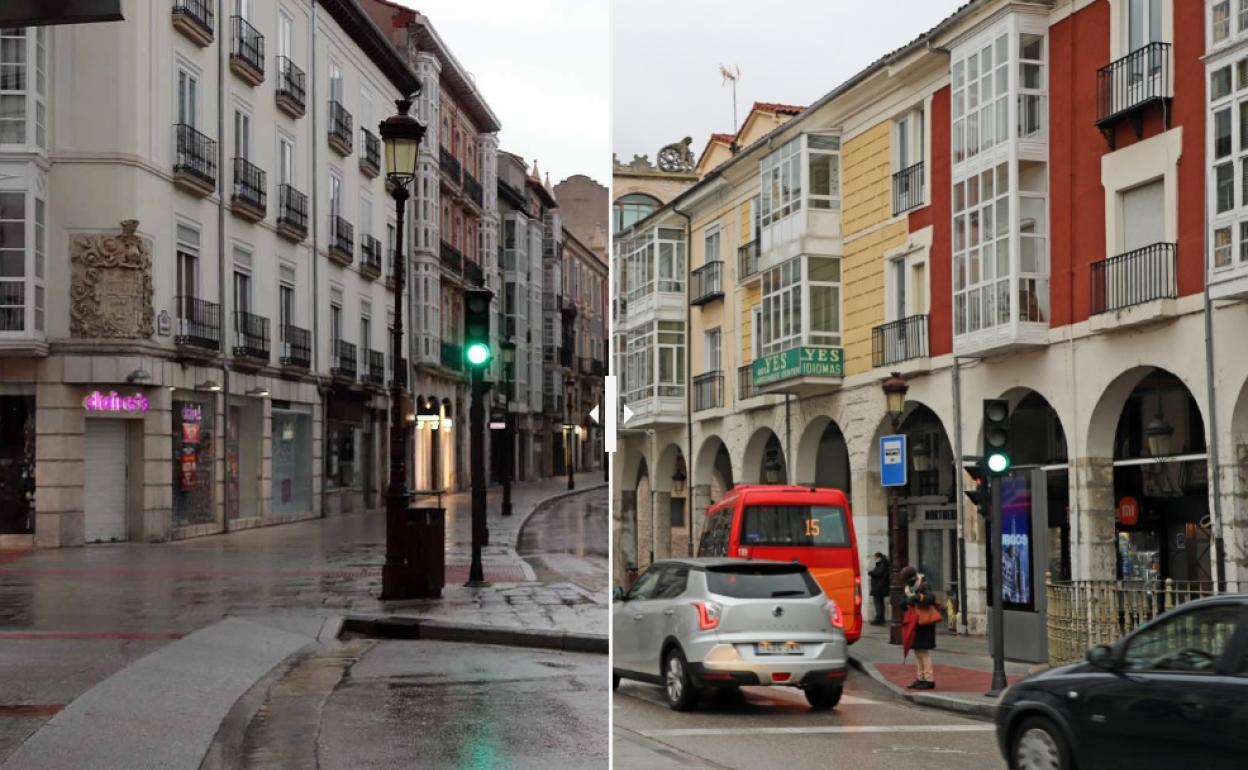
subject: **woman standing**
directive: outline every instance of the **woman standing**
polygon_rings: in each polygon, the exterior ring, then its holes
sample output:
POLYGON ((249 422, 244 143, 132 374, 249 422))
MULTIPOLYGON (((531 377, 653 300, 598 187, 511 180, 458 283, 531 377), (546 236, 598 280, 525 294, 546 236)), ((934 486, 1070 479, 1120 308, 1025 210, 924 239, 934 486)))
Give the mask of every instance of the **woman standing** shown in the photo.
POLYGON ((905 598, 908 612, 916 613, 917 625, 912 646, 916 656, 917 679, 910 685, 909 689, 927 690, 935 689, 931 651, 936 647, 936 627, 941 618, 936 597, 925 577, 913 566, 906 566, 899 575, 905 587, 905 598))

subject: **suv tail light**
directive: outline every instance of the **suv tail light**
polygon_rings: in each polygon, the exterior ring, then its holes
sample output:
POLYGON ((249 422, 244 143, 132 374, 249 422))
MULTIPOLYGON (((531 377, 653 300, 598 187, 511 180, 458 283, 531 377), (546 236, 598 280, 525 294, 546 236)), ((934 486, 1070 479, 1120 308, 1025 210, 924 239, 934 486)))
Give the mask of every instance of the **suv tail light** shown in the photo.
POLYGON ((837 603, 833 601, 831 604, 830 615, 831 623, 834 628, 844 630, 844 618, 842 610, 837 603))
POLYGON ((697 610, 700 630, 711 630, 716 628, 720 621, 722 613, 722 607, 718 603, 706 601, 692 602, 697 610))

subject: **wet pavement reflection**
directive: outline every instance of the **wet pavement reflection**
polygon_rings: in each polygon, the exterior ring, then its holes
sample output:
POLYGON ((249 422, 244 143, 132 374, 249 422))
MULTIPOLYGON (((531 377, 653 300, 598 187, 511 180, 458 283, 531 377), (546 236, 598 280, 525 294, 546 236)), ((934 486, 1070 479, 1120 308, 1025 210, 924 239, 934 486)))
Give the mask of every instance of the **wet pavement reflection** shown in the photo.
POLYGON ((520 532, 519 553, 533 566, 539 580, 556 582, 561 580, 571 582, 589 591, 606 593, 609 581, 607 554, 608 549, 609 498, 605 490, 566 497, 534 513, 520 532))

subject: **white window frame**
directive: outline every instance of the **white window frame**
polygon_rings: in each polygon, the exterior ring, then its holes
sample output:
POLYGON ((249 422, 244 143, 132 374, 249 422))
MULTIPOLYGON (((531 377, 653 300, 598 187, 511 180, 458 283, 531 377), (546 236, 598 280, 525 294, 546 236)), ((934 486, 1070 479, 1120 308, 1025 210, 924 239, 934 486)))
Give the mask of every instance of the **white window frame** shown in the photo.
POLYGON ((293 52, 294 38, 293 30, 294 26, 293 18, 283 10, 279 9, 278 14, 278 55, 284 57, 293 62, 294 58, 293 52))
POLYGON ((287 132, 279 130, 277 134, 277 146, 276 150, 277 164, 276 173, 278 184, 287 184, 297 189, 296 179, 295 152, 295 138, 287 132))
POLYGON ((704 331, 704 341, 703 348, 704 372, 722 371, 722 330, 719 326, 704 331))
POLYGON ((233 133, 234 143, 234 157, 242 158, 250 162, 252 158, 252 152, 254 136, 253 125, 254 120, 251 108, 239 100, 234 107, 233 133))
POLYGON ((201 76, 198 68, 179 58, 176 66, 174 83, 175 87, 175 112, 179 122, 197 129, 199 124, 199 109, 201 93, 201 76), (188 103, 184 99, 184 95, 189 95, 189 113, 185 111, 184 106, 188 103), (184 89, 184 84, 190 84, 189 92, 184 89))

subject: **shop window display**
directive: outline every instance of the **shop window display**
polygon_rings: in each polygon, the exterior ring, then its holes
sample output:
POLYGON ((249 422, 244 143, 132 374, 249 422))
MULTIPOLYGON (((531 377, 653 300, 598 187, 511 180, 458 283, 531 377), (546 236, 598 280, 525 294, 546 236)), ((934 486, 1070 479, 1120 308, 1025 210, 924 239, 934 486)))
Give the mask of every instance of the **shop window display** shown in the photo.
POLYGON ((172 406, 174 482, 173 507, 173 522, 176 527, 215 522, 213 500, 213 467, 214 409, 211 401, 188 401, 175 399, 172 406))

